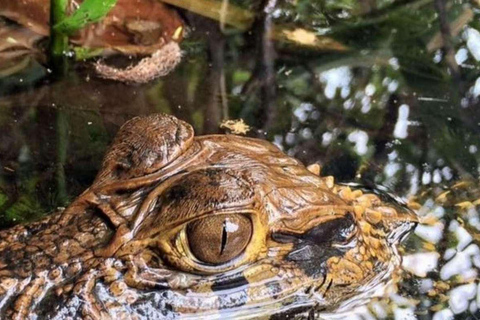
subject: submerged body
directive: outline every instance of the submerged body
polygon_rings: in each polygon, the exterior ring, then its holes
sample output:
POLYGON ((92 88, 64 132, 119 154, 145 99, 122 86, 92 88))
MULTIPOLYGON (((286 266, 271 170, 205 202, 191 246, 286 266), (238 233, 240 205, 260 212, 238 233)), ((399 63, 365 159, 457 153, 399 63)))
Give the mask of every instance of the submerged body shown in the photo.
POLYGON ((296 160, 287 156, 269 142, 230 135, 194 136, 191 126, 169 115, 153 115, 130 120, 122 127, 105 157, 102 168, 93 184, 64 211, 42 221, 0 232, 0 314, 2 319, 46 318, 51 319, 81 318, 90 319, 142 319, 211 317, 246 318, 287 314, 300 316, 348 308, 360 298, 366 299, 379 292, 380 284, 388 283, 400 260, 395 247, 418 221, 413 212, 384 197, 334 184, 332 177, 320 177, 296 160))

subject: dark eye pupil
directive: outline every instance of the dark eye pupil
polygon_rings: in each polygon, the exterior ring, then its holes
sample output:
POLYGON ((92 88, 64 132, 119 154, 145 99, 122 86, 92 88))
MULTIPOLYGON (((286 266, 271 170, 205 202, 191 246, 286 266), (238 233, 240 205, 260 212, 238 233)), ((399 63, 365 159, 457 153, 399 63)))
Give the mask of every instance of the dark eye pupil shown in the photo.
POLYGON ((220 255, 222 255, 225 249, 225 247, 227 243, 227 238, 226 221, 225 219, 223 223, 222 236, 222 241, 221 246, 220 255))
POLYGON ((196 258, 202 262, 215 265, 227 262, 238 256, 245 248, 250 240, 252 232, 252 225, 250 219, 242 215, 216 215, 197 220, 189 223, 186 230, 189 246, 191 251, 196 258))

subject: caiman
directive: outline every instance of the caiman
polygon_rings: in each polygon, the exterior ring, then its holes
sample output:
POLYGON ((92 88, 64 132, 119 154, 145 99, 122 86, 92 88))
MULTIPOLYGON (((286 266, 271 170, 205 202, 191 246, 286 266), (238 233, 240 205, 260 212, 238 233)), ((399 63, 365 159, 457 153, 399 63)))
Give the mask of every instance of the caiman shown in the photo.
POLYGON ((196 137, 190 125, 170 115, 156 114, 134 118, 123 125, 106 154, 100 170, 92 185, 64 210, 35 223, 16 226, 0 233, 0 308, 2 319, 95 319, 256 318, 315 317, 321 312, 333 312, 350 308, 360 299, 378 294, 380 283, 390 282, 400 262, 397 246, 418 222, 415 213, 381 193, 334 183, 333 177, 320 177, 317 166, 306 167, 267 141, 231 135, 209 135, 196 137))

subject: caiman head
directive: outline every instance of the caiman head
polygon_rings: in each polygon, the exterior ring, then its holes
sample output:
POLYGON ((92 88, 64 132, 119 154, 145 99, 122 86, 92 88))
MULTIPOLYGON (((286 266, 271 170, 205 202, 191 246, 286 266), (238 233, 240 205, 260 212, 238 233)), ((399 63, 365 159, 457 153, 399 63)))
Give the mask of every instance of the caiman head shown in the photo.
POLYGON ((93 221, 102 220, 99 233, 102 241, 90 242, 91 251, 81 259, 73 255, 62 260, 66 269, 74 261, 83 265, 82 271, 49 287, 53 293, 37 304, 42 314, 90 317, 96 319, 119 317, 130 318, 224 317, 235 318, 305 314, 349 308, 357 302, 379 293, 382 286, 390 281, 399 261, 396 246, 417 222, 415 213, 386 196, 334 184, 332 177, 320 177, 315 166, 307 168, 266 141, 230 135, 212 135, 195 137, 191 126, 167 114, 133 118, 121 128, 105 158, 102 168, 92 186, 73 202, 55 222, 56 228, 65 228, 80 221, 83 214, 93 221))

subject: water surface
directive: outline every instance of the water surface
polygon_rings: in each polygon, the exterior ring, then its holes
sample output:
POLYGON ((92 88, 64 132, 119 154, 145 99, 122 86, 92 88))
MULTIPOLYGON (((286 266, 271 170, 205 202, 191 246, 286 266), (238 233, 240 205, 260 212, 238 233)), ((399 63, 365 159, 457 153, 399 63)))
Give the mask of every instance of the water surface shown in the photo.
MULTIPOLYGON (((479 187, 480 159, 480 12, 475 1, 395 1, 391 0, 333 1, 300 1, 293 2, 266 2, 274 5, 245 30, 226 21, 216 21, 186 10, 180 11, 190 30, 182 45, 184 60, 171 74, 147 84, 134 85, 96 78, 90 62, 70 64, 67 74, 53 78, 51 68, 34 59, 23 60, 0 74, 0 217, 3 228, 22 222, 35 220, 66 205, 92 183, 106 148, 121 124, 135 115, 166 112, 192 123, 197 134, 229 132, 219 124, 228 119, 243 119, 251 129, 247 135, 267 139, 306 164, 320 163, 323 175, 333 175, 339 181, 352 181, 371 186, 382 184, 416 209, 423 221, 402 248, 403 268, 396 276, 401 279, 391 293, 354 312, 349 317, 390 319, 480 319, 480 288, 478 278, 480 263, 480 191, 479 187), (264 36, 273 30, 278 30, 275 37, 264 36)), ((259 4, 236 1, 228 5, 237 6, 252 16, 264 9, 259 4)))

